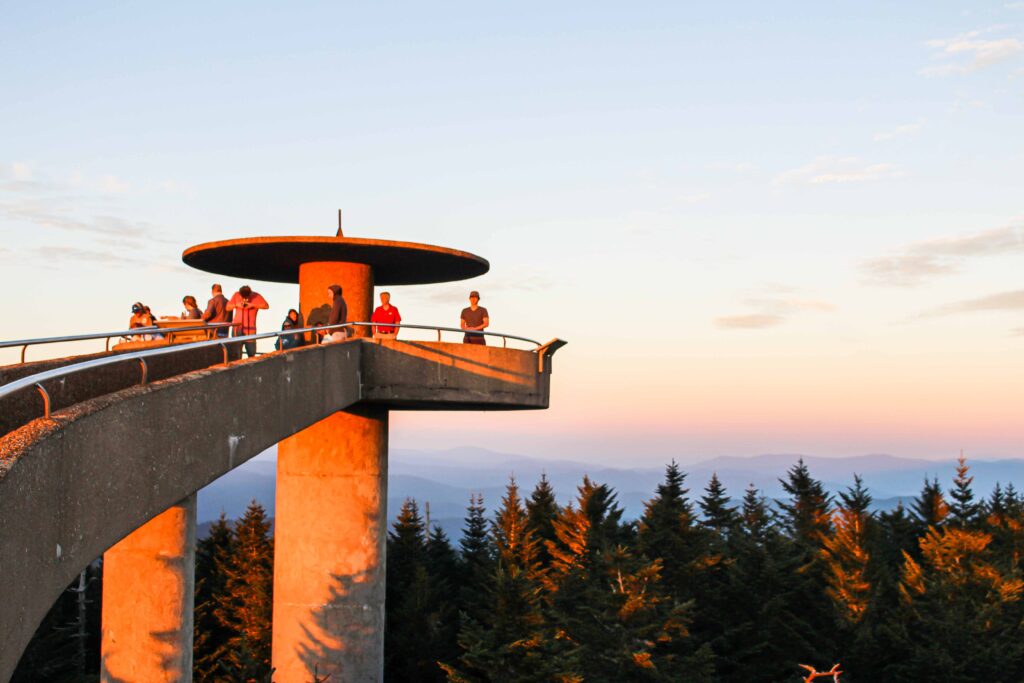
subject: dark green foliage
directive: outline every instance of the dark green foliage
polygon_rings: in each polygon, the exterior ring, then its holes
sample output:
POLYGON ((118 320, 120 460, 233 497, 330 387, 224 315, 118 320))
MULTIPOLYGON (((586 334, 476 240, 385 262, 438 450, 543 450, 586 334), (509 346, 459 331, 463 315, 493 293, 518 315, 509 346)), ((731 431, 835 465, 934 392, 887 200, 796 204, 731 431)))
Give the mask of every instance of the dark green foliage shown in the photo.
POLYGON ((209 536, 199 541, 196 548, 193 677, 197 683, 214 683, 221 674, 220 665, 234 632, 217 617, 215 612, 218 601, 227 591, 227 572, 234 550, 234 533, 223 512, 221 516, 211 527, 209 536))
POLYGON ((542 474, 541 478, 526 502, 527 524, 534 536, 538 541, 538 560, 543 568, 549 566, 551 557, 548 553, 546 543, 555 540, 554 521, 558 517, 559 511, 554 491, 547 479, 546 475, 542 474))
POLYGON ((926 533, 930 527, 938 527, 944 523, 949 514, 949 508, 946 502, 941 486, 935 478, 930 482, 926 479, 920 495, 913 501, 912 508, 913 516, 917 523, 916 534, 920 536, 926 533))
POLYGON ((950 518, 951 523, 961 528, 976 527, 981 522, 980 517, 982 506, 976 501, 971 486, 973 482, 973 476, 968 476, 969 468, 962 452, 958 460, 953 488, 949 491, 952 501, 949 506, 950 518))
POLYGON ((385 679, 395 681, 442 681, 445 677, 437 661, 440 657, 454 654, 452 641, 454 634, 452 622, 456 614, 443 591, 446 579, 430 570, 447 564, 445 548, 446 539, 437 536, 429 545, 424 523, 415 500, 406 500, 389 534, 387 565, 385 655, 385 679))
POLYGON ((99 666, 101 587, 101 566, 98 562, 89 566, 71 583, 54 604, 38 628, 34 637, 23 654, 11 679, 12 683, 75 683, 98 680, 99 666))
MULTIPOLYGON (((761 683, 799 680, 797 664, 843 665, 843 682, 1024 681, 1024 502, 1013 485, 997 486, 987 498, 976 498, 965 462, 961 460, 948 503, 936 479, 927 481, 912 507, 872 514, 870 493, 860 477, 837 495, 838 505, 802 462, 790 469, 782 483, 788 495, 776 511, 752 485, 736 507, 716 476, 706 485, 696 518, 681 469, 672 462, 638 523, 626 523, 613 490, 585 477, 572 504, 560 509, 545 478, 525 502, 513 480, 492 520, 486 518, 481 497, 473 496, 457 551, 440 529, 427 529, 415 501, 407 501, 388 536, 385 680, 399 682, 663 681, 761 683)), ((268 681, 272 547, 263 510, 254 504, 233 529, 223 517, 197 547, 196 681, 268 681)), ((99 569, 96 565, 53 606, 12 680, 75 682, 97 680, 99 645, 99 569)))
POLYGON ((273 543, 269 533, 269 522, 261 505, 254 500, 248 507, 244 516, 235 524, 230 555, 223 569, 225 583, 223 593, 216 598, 215 617, 230 634, 222 657, 219 661, 222 672, 229 672, 230 680, 249 681, 266 681, 270 674, 271 640, 270 628, 273 599, 273 543))

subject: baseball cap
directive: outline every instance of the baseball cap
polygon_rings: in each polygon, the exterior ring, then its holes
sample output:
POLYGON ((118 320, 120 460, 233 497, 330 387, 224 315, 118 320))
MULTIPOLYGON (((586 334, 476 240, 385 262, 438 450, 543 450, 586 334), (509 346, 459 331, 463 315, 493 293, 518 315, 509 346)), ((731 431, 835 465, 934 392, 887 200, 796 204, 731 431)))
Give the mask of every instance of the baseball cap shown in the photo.
POLYGON ((474 290, 470 292, 469 297, 472 298, 480 298, 480 295, 478 291, 474 290))

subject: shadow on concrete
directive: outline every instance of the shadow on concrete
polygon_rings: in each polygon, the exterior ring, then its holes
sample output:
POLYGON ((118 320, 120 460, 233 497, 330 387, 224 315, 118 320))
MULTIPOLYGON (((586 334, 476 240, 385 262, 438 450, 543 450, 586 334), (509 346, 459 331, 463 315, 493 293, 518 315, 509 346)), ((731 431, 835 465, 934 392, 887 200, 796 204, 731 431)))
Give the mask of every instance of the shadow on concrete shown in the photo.
POLYGON ((304 641, 298 647, 298 655, 312 681, 315 676, 334 683, 346 680, 345 674, 357 674, 378 669, 382 664, 383 618, 382 601, 377 598, 384 586, 373 587, 372 572, 360 572, 349 576, 334 575, 324 605, 311 611, 309 624, 302 624, 304 641), (379 616, 375 619, 369 614, 379 610, 379 616))

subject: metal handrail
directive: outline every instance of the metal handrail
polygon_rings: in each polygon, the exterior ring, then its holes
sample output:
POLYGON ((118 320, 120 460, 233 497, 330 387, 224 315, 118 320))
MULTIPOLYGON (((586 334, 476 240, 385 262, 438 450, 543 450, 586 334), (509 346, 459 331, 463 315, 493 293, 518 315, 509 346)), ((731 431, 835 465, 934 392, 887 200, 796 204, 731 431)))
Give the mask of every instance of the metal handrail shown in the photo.
POLYGON ((31 339, 4 341, 0 341, 0 349, 21 346, 20 362, 25 363, 26 350, 30 346, 56 343, 105 339, 106 343, 105 351, 110 352, 110 340, 117 337, 127 337, 148 334, 159 334, 171 336, 181 332, 216 329, 233 326, 229 323, 210 323, 198 326, 171 328, 161 328, 156 326, 140 327, 122 331, 98 333, 31 339))
POLYGON ((542 346, 541 342, 531 339, 519 336, 496 332, 491 332, 472 330, 467 330, 459 328, 431 326, 399 323, 359 322, 352 322, 351 325, 356 326, 364 326, 390 328, 408 328, 413 329, 436 330, 438 333, 438 341, 441 341, 441 332, 443 331, 467 334, 499 337, 503 339, 503 347, 507 347, 507 340, 512 339, 533 344, 538 347, 542 346))
MULTIPOLYGON (((120 354, 76 363, 34 374, 0 386, 0 400, 23 389, 34 387, 39 391, 44 401, 45 418, 50 418, 50 396, 41 383, 49 380, 63 377, 89 369, 134 360, 139 363, 141 372, 141 384, 146 384, 148 376, 147 358, 181 352, 187 350, 219 346, 223 349, 224 361, 228 360, 227 344, 254 341, 262 339, 359 326, 405 327, 416 329, 438 330, 439 342, 441 331, 467 332, 458 328, 439 327, 405 324, 384 324, 369 322, 346 322, 341 324, 294 329, 287 329, 250 335, 219 338, 214 340, 186 343, 164 347, 120 354)), ((472 331, 481 335, 502 337, 507 347, 507 339, 514 339, 534 344, 541 348, 541 343, 524 337, 491 332, 472 331)))

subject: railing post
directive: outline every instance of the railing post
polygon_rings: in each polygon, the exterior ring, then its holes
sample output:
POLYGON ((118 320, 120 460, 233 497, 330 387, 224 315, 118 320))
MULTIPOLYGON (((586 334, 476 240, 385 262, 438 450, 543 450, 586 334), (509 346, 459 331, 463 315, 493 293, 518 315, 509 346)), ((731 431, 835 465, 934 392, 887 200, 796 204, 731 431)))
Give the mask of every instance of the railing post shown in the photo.
POLYGON ((49 394, 46 390, 41 384, 37 383, 35 386, 40 393, 43 399, 44 405, 44 418, 49 419, 51 415, 51 402, 49 394))
POLYGON ((28 346, 28 344, 26 344, 22 346, 21 353, 21 364, 25 364, 25 359, 26 353, 28 346))
POLYGON ((138 360, 140 364, 142 373, 141 380, 141 385, 146 385, 148 377, 148 367, 144 358, 140 358, 136 360, 138 360))
POLYGON ((439 327, 437 330, 438 342, 440 343, 442 340, 442 331, 439 327))

